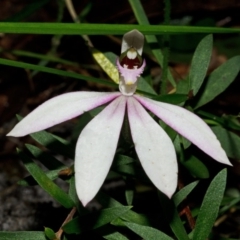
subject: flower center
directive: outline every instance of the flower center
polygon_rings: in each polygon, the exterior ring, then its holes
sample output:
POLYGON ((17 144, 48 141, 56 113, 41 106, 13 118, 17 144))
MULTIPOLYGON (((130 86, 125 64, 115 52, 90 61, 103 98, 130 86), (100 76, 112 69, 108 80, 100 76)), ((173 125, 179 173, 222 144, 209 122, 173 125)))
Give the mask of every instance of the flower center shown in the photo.
POLYGON ((142 63, 143 62, 141 57, 138 53, 136 49, 132 48, 128 49, 128 50, 121 54, 119 61, 121 66, 128 69, 137 69, 141 67, 142 63))
POLYGON ((119 59, 117 59, 117 66, 120 74, 119 89, 123 95, 128 96, 130 96, 134 94, 137 88, 137 81, 143 71, 145 66, 145 62, 139 54, 137 50, 135 48, 131 47, 128 49, 120 55, 119 59))

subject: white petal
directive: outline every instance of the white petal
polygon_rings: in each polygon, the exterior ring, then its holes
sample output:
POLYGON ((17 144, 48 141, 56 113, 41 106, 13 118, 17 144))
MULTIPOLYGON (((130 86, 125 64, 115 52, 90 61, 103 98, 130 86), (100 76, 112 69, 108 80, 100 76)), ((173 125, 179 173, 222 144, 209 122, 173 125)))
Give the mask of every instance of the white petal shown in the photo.
POLYGON ((114 157, 123 121, 126 103, 126 99, 123 95, 116 99, 89 123, 83 130, 77 142, 75 160, 75 168, 76 188, 78 196, 84 206, 95 196, 103 183, 109 170, 114 157))
POLYGON ((143 48, 144 42, 144 37, 142 33, 141 33, 137 30, 133 30, 129 32, 128 32, 123 36, 121 52, 122 53, 129 49, 129 48, 133 47, 138 51, 139 55, 142 55, 143 48))
POLYGON ((83 113, 108 102, 120 95, 119 93, 111 93, 89 92, 84 92, 73 92, 60 95, 49 100, 42 104, 33 111, 17 124, 13 129, 7 136, 12 136, 19 137, 24 136, 30 133, 36 132, 45 129, 62 122, 73 118, 83 113))
POLYGON ((200 118, 196 115, 189 111, 181 107, 170 104, 159 102, 143 97, 135 95, 135 98, 145 107, 161 119, 172 128, 190 141, 215 160, 225 164, 231 165, 225 153, 215 135, 207 124, 200 118))
POLYGON ((128 111, 128 115, 133 142, 134 142, 136 151, 142 165, 146 173, 150 179, 158 189, 164 193, 169 197, 171 197, 175 190, 177 185, 177 174, 178 170, 175 150, 172 142, 168 136, 165 132, 150 116, 146 111, 133 97, 129 97, 127 104, 128 111))

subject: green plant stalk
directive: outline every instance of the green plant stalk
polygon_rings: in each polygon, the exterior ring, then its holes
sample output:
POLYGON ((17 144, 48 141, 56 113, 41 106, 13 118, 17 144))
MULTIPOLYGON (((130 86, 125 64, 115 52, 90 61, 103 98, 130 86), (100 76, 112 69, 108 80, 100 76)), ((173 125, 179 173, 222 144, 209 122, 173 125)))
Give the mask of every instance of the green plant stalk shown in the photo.
MULTIPOLYGON (((144 10, 141 4, 140 0, 129 0, 129 2, 131 6, 135 16, 140 25, 144 25, 151 26, 144 10)), ((155 35, 146 35, 146 39, 152 50, 152 52, 158 62, 163 69, 164 67, 164 55, 160 49, 158 48, 151 47, 151 45, 155 46, 158 45, 158 41, 155 35)), ((173 86, 174 87, 176 87, 176 84, 174 78, 173 78, 171 73, 167 67, 166 72, 167 70, 167 75, 169 80, 173 86)))
MULTIPOLYGON (((169 52, 169 45, 170 39, 169 35, 163 35, 163 40, 164 46, 163 53, 163 57, 162 82, 160 90, 161 95, 162 94, 167 94, 167 90, 168 74, 168 70, 169 52)), ((169 25, 170 23, 170 18, 171 4, 170 0, 165 0, 164 2, 165 6, 164 11, 164 25, 169 25)))

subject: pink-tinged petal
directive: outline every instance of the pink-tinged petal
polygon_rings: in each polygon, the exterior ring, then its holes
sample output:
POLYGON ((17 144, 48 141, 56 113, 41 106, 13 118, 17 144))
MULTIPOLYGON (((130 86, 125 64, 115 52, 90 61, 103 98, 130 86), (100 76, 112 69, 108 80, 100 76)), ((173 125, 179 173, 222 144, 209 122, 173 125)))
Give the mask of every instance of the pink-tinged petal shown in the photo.
POLYGON ((96 195, 108 173, 115 154, 124 116, 126 103, 126 97, 120 96, 111 103, 86 126, 81 133, 76 146, 75 163, 75 168, 76 188, 78 196, 84 207, 96 195))
POLYGON ((87 92, 73 92, 60 95, 49 100, 42 104, 33 111, 15 126, 11 132, 9 132, 7 136, 21 137, 31 133, 43 130, 57 124, 73 118, 80 115, 85 112, 108 102, 112 100, 121 94, 117 92, 113 93, 87 92))
POLYGON ((138 51, 139 55, 142 55, 143 48, 144 42, 144 37, 142 33, 137 30, 133 30, 129 32, 128 32, 125 34, 124 34, 122 42, 121 53, 125 52, 127 50, 132 47, 136 49, 138 51))
POLYGON ((150 116, 146 111, 138 102, 134 97, 129 97, 127 103, 128 115, 132 137, 135 147, 138 156, 143 168, 150 179, 156 187, 170 198, 174 192, 176 188, 177 184, 177 175, 178 169, 176 155, 175 150, 173 144, 171 140, 165 132, 150 116))
POLYGON ((196 115, 189 111, 181 107, 170 104, 159 102, 143 97, 135 95, 134 97, 145 107, 157 116, 163 121, 180 134, 186 138, 198 147, 207 154, 217 161, 226 164, 231 165, 227 157, 225 152, 222 148, 218 140, 215 135, 207 124, 200 118, 196 115))
POLYGON ((146 65, 145 59, 143 62, 142 66, 139 68, 134 69, 130 69, 122 67, 120 63, 119 64, 119 59, 117 59, 117 65, 118 69, 126 84, 126 85, 130 85, 134 84, 143 72, 146 65))

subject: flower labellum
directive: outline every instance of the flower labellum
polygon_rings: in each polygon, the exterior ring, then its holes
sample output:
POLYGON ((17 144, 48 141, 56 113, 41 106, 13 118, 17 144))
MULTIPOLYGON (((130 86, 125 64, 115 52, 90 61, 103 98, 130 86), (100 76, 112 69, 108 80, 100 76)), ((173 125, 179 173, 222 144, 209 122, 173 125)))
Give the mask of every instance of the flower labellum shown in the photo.
POLYGON ((123 94, 127 96, 130 96, 134 94, 137 88, 137 80, 140 76, 142 73, 146 65, 145 60, 143 60, 141 56, 142 54, 144 42, 144 37, 140 32, 136 30, 132 30, 124 35, 123 38, 121 51, 121 55, 119 59, 117 59, 117 67, 120 73, 119 89, 122 93, 123 94))
POLYGON ((102 185, 109 171, 116 151, 126 109, 132 137, 136 152, 143 168, 151 181, 156 187, 170 198, 176 189, 178 169, 176 154, 172 141, 162 128, 159 125, 148 113, 145 109, 149 110, 177 132, 190 141, 207 154, 217 161, 226 164, 231 165, 225 153, 215 135, 204 121, 196 115, 189 111, 181 107, 166 103, 155 101, 135 94, 138 78, 143 71, 146 62, 141 58, 144 39, 143 35, 136 30, 132 30, 124 35, 120 58, 116 61, 121 77, 119 85, 120 92, 107 93, 99 92, 75 92, 63 94, 49 100, 42 104, 15 126, 8 136, 20 137, 35 132, 40 131, 62 122, 80 115, 85 112, 104 104, 109 103, 94 119, 90 121, 82 131, 77 141, 75 155, 75 168, 76 188, 78 196, 84 206, 93 199, 102 185))

